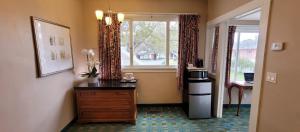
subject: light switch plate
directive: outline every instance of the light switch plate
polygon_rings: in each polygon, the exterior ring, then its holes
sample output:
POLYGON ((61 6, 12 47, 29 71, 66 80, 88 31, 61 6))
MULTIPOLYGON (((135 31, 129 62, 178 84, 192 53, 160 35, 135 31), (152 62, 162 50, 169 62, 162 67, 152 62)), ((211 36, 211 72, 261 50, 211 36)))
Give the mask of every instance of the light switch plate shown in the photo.
POLYGON ((267 72, 266 81, 273 83, 277 83, 277 73, 269 72, 267 72))
POLYGON ((280 42, 276 42, 272 43, 271 51, 272 50, 273 51, 279 51, 283 50, 284 43, 280 42))

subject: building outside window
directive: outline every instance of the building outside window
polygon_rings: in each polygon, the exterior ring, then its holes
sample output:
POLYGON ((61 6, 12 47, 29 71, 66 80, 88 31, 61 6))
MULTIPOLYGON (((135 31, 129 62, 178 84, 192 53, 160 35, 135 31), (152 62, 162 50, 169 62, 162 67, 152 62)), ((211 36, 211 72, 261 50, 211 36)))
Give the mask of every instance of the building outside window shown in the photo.
POLYGON ((231 71, 230 76, 231 74, 230 80, 233 81, 244 81, 244 73, 254 73, 255 69, 255 65, 257 48, 259 32, 258 31, 258 27, 237 27, 237 28, 234 39, 234 44, 232 52, 231 67, 231 71))

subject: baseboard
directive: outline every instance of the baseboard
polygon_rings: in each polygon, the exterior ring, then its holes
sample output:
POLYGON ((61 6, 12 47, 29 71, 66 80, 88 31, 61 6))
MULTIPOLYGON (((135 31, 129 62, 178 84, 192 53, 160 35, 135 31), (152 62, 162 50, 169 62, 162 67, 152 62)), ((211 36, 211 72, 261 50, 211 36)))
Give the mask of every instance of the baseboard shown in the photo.
POLYGON ((173 107, 177 107, 182 106, 182 103, 166 103, 164 104, 137 104, 138 107, 159 107, 166 106, 173 107))
POLYGON ((70 121, 61 131, 62 132, 67 132, 67 131, 70 127, 76 123, 77 119, 77 117, 76 117, 70 121))
MULTIPOLYGON (((223 107, 227 108, 228 107, 238 107, 238 104, 230 104, 232 105, 227 104, 223 104, 223 107)), ((251 107, 251 104, 241 104, 240 107, 249 108, 251 107)))

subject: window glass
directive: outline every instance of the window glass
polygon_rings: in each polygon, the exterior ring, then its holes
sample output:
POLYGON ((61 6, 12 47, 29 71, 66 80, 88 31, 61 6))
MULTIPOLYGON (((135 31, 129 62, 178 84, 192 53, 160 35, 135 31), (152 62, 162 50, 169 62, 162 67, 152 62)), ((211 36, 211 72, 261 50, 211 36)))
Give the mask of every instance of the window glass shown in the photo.
POLYGON ((133 65, 165 65, 166 63, 166 22, 156 21, 133 21, 133 65))
POLYGON ((169 48, 169 65, 177 65, 178 63, 178 51, 179 35, 179 25, 178 21, 171 21, 170 24, 170 29, 169 33, 170 33, 169 46, 170 50, 169 48))
POLYGON ((235 40, 232 57, 231 68, 231 80, 234 81, 244 81, 244 73, 248 72, 252 72, 253 73, 255 69, 255 63, 256 55, 258 40, 259 33, 257 32, 237 32, 235 35, 235 40))
POLYGON ((230 75, 231 79, 229 80, 235 80, 236 72, 236 67, 237 63, 235 62, 237 62, 238 50, 238 44, 239 34, 240 33, 236 32, 234 38, 234 44, 232 49, 231 64, 230 75))
POLYGON ((121 65, 124 66, 129 66, 130 64, 130 39, 129 22, 127 21, 123 21, 121 25, 120 31, 121 39, 121 65))
POLYGON ((121 23, 120 34, 121 32, 121 63, 122 67, 139 67, 139 68, 143 67, 147 68, 156 67, 166 67, 170 66, 172 67, 176 66, 178 62, 179 24, 178 20, 178 16, 160 16, 156 17, 142 16, 135 16, 121 23))

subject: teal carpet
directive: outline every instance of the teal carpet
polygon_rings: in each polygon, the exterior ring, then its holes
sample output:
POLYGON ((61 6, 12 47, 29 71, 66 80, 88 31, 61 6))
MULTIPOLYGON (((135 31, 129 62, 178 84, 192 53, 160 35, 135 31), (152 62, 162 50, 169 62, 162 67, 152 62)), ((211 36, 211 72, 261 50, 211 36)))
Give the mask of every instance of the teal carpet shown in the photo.
POLYGON ((147 106, 143 107, 138 107, 138 118, 136 124, 137 125, 133 125, 124 123, 99 123, 79 124, 75 124, 68 129, 68 132, 248 132, 248 122, 249 118, 250 108, 241 108, 240 116, 236 116, 236 108, 224 108, 223 118, 219 119, 220 118, 207 119, 189 120, 186 115, 182 110, 181 107, 174 107, 164 106, 152 107, 147 106))

